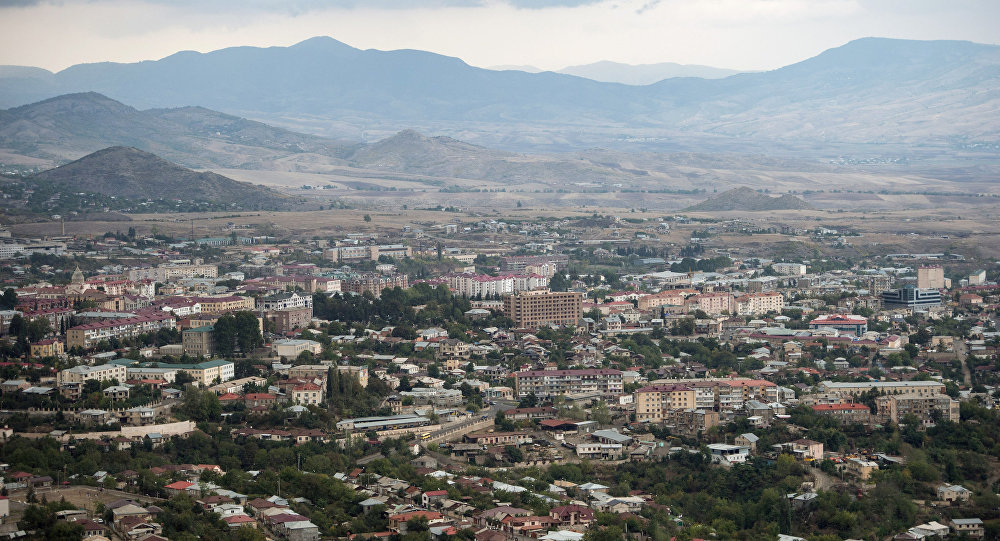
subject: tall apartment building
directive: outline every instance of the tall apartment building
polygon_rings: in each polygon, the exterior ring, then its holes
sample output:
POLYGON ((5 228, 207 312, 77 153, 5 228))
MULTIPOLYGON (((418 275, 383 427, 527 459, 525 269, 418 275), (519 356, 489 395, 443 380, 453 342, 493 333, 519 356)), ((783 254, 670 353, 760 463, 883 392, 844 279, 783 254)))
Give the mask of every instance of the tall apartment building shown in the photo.
POLYGON ((582 308, 583 294, 576 292, 530 291, 504 297, 504 314, 512 319, 517 327, 534 329, 547 325, 577 325, 582 316, 582 308))
POLYGON ((406 275, 398 273, 386 275, 371 273, 367 273, 350 278, 343 282, 342 287, 343 291, 358 294, 362 294, 367 291, 376 297, 380 297, 382 291, 386 289, 392 289, 398 287, 402 289, 408 288, 408 279, 406 275))
POLYGON ((696 393, 693 388, 682 385, 661 385, 645 386, 635 391, 636 420, 640 422, 645 421, 659 423, 663 422, 670 410, 681 409, 691 409, 696 407, 696 393))
POLYGON ((736 313, 739 315, 760 315, 772 312, 780 313, 784 306, 784 297, 781 293, 773 292, 755 293, 742 296, 736 299, 736 313))
POLYGON ((183 352, 188 355, 195 357, 210 357, 215 353, 214 326, 203 326, 185 330, 182 333, 182 342, 183 352))
POLYGON ((732 294, 726 293, 702 293, 704 294, 695 295, 687 299, 686 303, 691 311, 699 309, 709 314, 720 314, 724 312, 732 314, 736 311, 736 303, 735 298, 732 294))
POLYGON ((532 394, 540 398, 547 398, 562 395, 589 392, 598 392, 607 397, 614 397, 622 394, 624 390, 623 375, 621 371, 610 369, 581 369, 577 370, 543 370, 527 371, 515 373, 515 389, 518 397, 523 397, 532 394))
POLYGON ((917 271, 917 288, 922 289, 941 289, 946 287, 944 273, 942 266, 929 266, 919 267, 917 271))
POLYGON ((960 403, 945 394, 940 394, 925 396, 910 394, 902 395, 888 395, 876 397, 877 417, 880 423, 892 422, 899 423, 909 414, 914 414, 923 424, 932 424, 936 418, 945 421, 959 422, 960 418, 960 403))
POLYGON ((66 333, 67 339, 67 348, 80 347, 86 349, 92 347, 102 340, 129 338, 148 333, 155 333, 162 328, 172 329, 176 328, 176 322, 173 316, 169 314, 158 314, 146 316, 96 322, 78 326, 68 329, 66 333))
POLYGON ((870 295, 879 296, 884 292, 889 290, 891 286, 891 277, 885 274, 876 274, 867 277, 866 283, 870 295))

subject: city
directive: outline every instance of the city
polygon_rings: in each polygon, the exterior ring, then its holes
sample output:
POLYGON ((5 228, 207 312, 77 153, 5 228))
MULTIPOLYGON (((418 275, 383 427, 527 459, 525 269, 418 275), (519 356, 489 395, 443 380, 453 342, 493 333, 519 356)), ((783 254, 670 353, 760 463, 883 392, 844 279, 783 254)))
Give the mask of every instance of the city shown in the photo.
MULTIPOLYGON (((997 519, 997 316, 1000 269, 955 253, 889 254, 866 265, 841 257, 779 261, 725 239, 744 227, 729 220, 675 216, 626 220, 615 216, 556 221, 464 220, 429 229, 378 227, 340 237, 300 239, 256 235, 252 227, 228 222, 229 235, 185 239, 137 232, 4 240, 2 325, 3 500, 4 533, 25 525, 52 538, 72 532, 123 539, 175 539, 180 531, 212 539, 226 530, 283 539, 455 538, 560 540, 638 538, 923 539, 935 536, 984 537, 997 519), (537 241, 524 243, 524 231, 536 231, 537 241)), ((828 231, 785 232, 822 242, 828 231)))

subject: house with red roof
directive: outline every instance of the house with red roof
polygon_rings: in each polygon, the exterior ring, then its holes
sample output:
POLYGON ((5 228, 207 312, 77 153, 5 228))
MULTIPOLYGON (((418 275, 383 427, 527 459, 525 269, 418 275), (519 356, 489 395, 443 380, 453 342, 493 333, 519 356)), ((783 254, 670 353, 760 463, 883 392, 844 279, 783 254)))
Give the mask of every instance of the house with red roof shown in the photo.
POLYGON ((428 491, 423 493, 422 498, 422 502, 424 507, 429 508, 433 503, 438 502, 446 498, 447 498, 448 494, 447 490, 437 490, 435 491, 428 491))

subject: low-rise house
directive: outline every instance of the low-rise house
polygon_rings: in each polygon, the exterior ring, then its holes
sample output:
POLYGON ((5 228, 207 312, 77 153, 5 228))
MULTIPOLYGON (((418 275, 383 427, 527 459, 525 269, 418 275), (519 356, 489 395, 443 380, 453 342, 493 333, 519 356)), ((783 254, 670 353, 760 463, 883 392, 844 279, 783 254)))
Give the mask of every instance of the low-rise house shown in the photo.
POLYGON ((982 520, 978 518, 962 518, 958 519, 952 519, 951 524, 951 530, 957 535, 964 535, 973 539, 981 539, 985 537, 985 528, 982 520))
POLYGON ((938 499, 942 501, 953 503, 968 501, 971 495, 971 491, 968 489, 960 485, 942 485, 937 488, 938 499))

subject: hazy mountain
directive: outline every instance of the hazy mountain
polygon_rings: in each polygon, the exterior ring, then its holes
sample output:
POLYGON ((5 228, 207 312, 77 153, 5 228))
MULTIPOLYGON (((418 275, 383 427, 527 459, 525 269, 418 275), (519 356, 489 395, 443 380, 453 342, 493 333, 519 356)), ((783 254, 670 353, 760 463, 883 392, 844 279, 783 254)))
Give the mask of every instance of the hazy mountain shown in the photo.
POLYGON ((163 199, 231 204, 236 209, 282 209, 291 207, 295 201, 289 197, 269 189, 235 180, 210 172, 195 172, 164 160, 155 155, 131 147, 111 147, 88 155, 71 163, 29 177, 30 182, 43 183, 52 183, 67 191, 97 193, 138 200, 153 199, 163 199))
POLYGON ((414 50, 383 51, 355 49, 330 38, 314 38, 290 47, 236 47, 208 53, 181 52, 160 60, 127 64, 104 63, 76 65, 51 76, 0 75, 0 105, 12 105, 67 92, 96 91, 139 107, 175 107, 195 105, 262 118, 288 126, 309 118, 312 126, 338 123, 365 128, 376 125, 394 132, 409 127, 456 133, 493 133, 498 125, 539 129, 538 140, 559 139, 563 134, 589 131, 611 134, 657 130, 697 132, 809 145, 807 140, 874 143, 996 137, 1000 104, 1000 47, 953 41, 909 41, 871 38, 858 40, 799 63, 769 72, 737 74, 723 79, 671 78, 645 87, 605 83, 553 72, 494 71, 471 67, 458 59, 414 50))
POLYGON ((529 73, 539 73, 547 70, 545 70, 529 65, 499 65, 495 66, 489 66, 487 69, 495 71, 521 71, 529 73))
POLYGON ((725 191, 685 210, 694 212, 699 211, 764 211, 810 209, 814 207, 794 195, 786 194, 776 197, 761 193, 746 187, 740 187, 725 191))
POLYGON ((52 160, 56 163, 77 158, 110 146, 129 146, 153 153, 190 167, 257 167, 261 162, 297 153, 317 153, 334 156, 349 151, 352 145, 329 139, 297 133, 199 107, 188 107, 141 111, 95 92, 65 95, 0 112, 0 148, 12 153, 52 160))
POLYGON ((557 72, 603 82, 620 83, 630 85, 647 85, 670 78, 681 77, 694 77, 708 79, 717 79, 740 73, 740 71, 699 65, 688 65, 673 63, 664 63, 633 65, 608 61, 602 61, 594 63, 563 68, 557 72))

